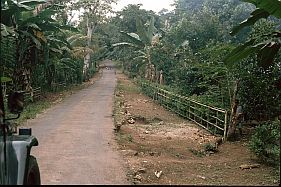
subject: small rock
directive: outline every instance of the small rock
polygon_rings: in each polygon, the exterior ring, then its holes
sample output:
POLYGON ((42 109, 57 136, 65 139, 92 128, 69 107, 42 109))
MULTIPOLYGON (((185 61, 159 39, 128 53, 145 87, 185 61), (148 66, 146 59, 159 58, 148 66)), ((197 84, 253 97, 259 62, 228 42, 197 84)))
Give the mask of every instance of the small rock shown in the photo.
POLYGON ((198 177, 205 180, 206 178, 206 177, 198 175, 196 176, 198 177))
POLYGON ((131 118, 127 120, 129 124, 134 124, 135 122, 135 120, 131 118))
POLYGON ((173 139, 171 137, 167 137, 168 141, 169 140, 173 139))
POLYGON ((160 178, 162 174, 162 171, 155 171, 155 176, 158 178, 160 178))
POLYGON ((142 173, 146 173, 146 169, 145 168, 141 168, 137 170, 139 171, 137 172, 142 173))
POLYGON ((122 124, 118 122, 115 126, 114 130, 115 132, 119 132, 121 128, 122 124))
POLYGON ((244 169, 249 169, 256 168, 260 167, 260 164, 244 164, 238 167, 243 170, 244 169))
POLYGON ((135 180, 134 179, 133 184, 140 184, 141 182, 142 181, 135 180))
POLYGON ((162 120, 161 123, 160 121, 158 125, 164 125, 164 122, 162 120))
POLYGON ((150 157, 151 156, 154 156, 155 154, 155 152, 149 152, 150 157))
POLYGON ((145 131, 144 133, 147 134, 149 134, 149 131, 145 131))
POLYGON ((138 153, 142 156, 146 154, 143 152, 138 153))
POLYGON ((136 177, 135 175, 133 179, 136 180, 141 181, 141 179, 142 179, 140 175, 136 175, 136 177))

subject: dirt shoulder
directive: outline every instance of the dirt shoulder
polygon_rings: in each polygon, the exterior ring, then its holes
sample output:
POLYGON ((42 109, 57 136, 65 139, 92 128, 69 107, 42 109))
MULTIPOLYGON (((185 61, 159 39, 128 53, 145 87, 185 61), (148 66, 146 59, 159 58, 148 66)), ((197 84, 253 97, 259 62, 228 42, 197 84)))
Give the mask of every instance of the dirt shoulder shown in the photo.
POLYGON ((116 129, 116 138, 119 145, 119 149, 127 163, 128 171, 127 176, 132 183, 137 184, 174 184, 197 185, 273 185, 278 186, 280 183, 280 177, 275 175, 274 168, 257 163, 256 157, 247 149, 247 138, 240 141, 223 143, 217 147, 215 143, 218 138, 209 134, 207 131, 167 110, 157 104, 150 98, 142 94, 139 88, 123 74, 117 71, 117 87, 115 93, 115 99, 114 114, 116 129), (245 169, 239 167, 245 164, 259 164, 259 168, 245 169))

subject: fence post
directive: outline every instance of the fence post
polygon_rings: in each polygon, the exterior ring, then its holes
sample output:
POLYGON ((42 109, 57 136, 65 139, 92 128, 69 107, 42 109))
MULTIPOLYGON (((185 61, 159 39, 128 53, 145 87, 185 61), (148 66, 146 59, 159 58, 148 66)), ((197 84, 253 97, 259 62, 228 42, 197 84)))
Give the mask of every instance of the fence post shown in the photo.
POLYGON ((225 115, 224 124, 224 130, 223 141, 227 140, 226 139, 227 131, 227 111, 225 111, 225 115))
POLYGON ((207 121, 208 121, 206 125, 207 129, 209 129, 209 125, 210 117, 210 110, 212 109, 208 109, 207 112, 207 121))

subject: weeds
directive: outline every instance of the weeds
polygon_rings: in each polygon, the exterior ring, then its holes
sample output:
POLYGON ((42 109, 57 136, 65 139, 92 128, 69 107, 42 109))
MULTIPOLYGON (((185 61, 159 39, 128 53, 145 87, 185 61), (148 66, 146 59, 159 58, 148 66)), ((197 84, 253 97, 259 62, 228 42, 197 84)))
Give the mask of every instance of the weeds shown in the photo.
POLYGON ((210 143, 206 143, 205 145, 204 143, 203 149, 199 150, 193 149, 194 148, 189 148, 189 152, 190 151, 195 155, 199 157, 201 157, 212 154, 213 153, 218 152, 218 149, 217 144, 210 143))
POLYGON ((125 142, 133 142, 133 138, 131 134, 126 134, 118 133, 117 136, 117 141, 121 144, 125 142))
POLYGON ((212 143, 206 143, 208 144, 204 144, 204 151, 207 152, 217 152, 218 151, 217 148, 218 148, 216 144, 212 143))
POLYGON ((141 93, 141 92, 140 88, 134 85, 128 85, 120 84, 120 81, 119 84, 117 86, 117 90, 121 90, 129 93, 141 93))
POLYGON ((40 113, 51 106, 50 102, 45 100, 43 100, 35 103, 31 103, 26 106, 21 114, 20 118, 15 121, 16 123, 21 124, 28 120, 28 119, 32 119, 36 117, 36 115, 40 113))
POLYGON ((197 150, 192 148, 189 148, 189 152, 190 151, 196 156, 201 157, 205 156, 205 152, 201 150, 197 150))
POLYGON ((280 121, 275 120, 277 121, 270 121, 264 122, 259 126, 256 129, 254 134, 251 138, 249 143, 249 147, 252 152, 259 158, 259 160, 265 163, 270 165, 275 166, 278 175, 280 175, 280 121))

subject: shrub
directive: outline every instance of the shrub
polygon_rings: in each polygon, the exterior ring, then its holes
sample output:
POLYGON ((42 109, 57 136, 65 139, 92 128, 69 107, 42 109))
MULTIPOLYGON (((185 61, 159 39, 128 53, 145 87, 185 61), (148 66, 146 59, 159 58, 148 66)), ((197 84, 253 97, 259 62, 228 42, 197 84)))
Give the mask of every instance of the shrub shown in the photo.
POLYGON ((253 135, 250 140, 249 145, 250 150, 255 153, 258 158, 262 161, 266 163, 274 165, 278 167, 280 167, 280 121, 276 120, 277 121, 270 121, 264 122, 257 127, 254 134, 253 135))
POLYGON ((208 144, 204 144, 204 148, 205 152, 217 152, 218 150, 217 144, 211 143, 206 143, 208 144))

